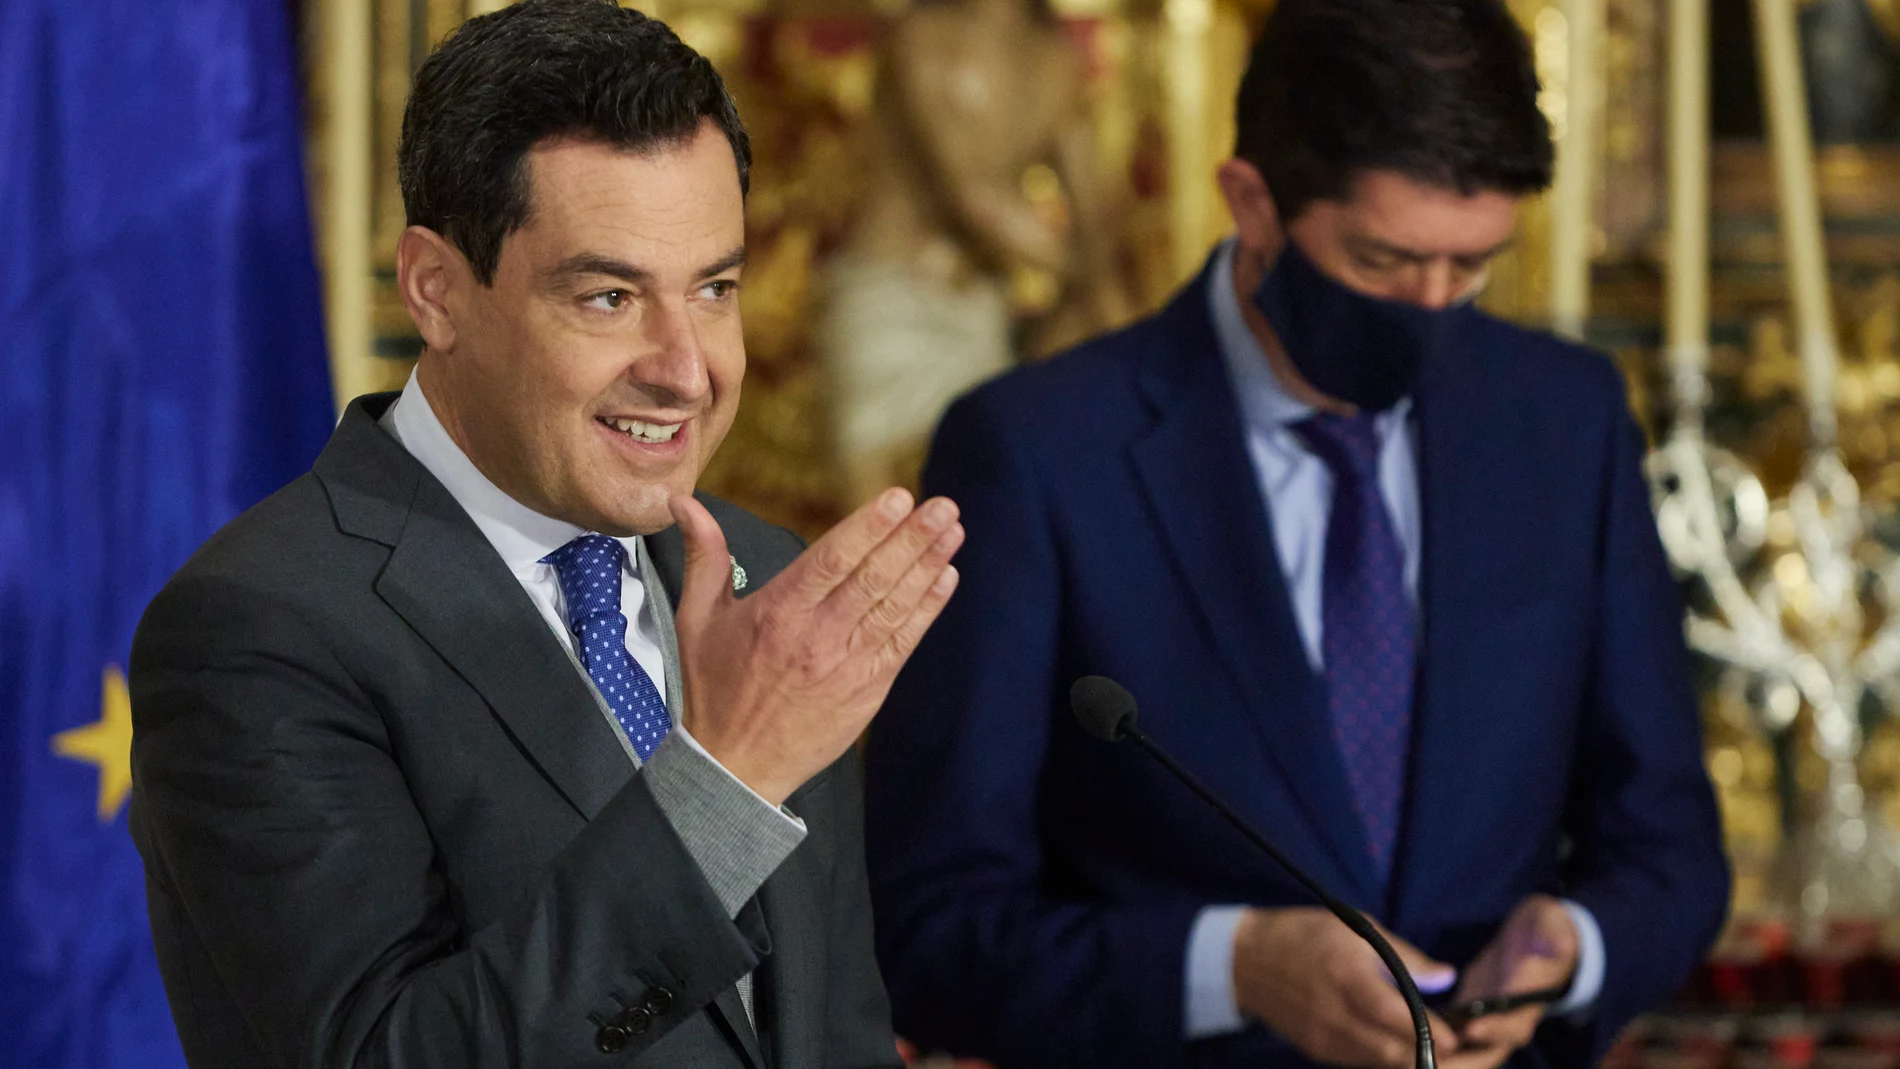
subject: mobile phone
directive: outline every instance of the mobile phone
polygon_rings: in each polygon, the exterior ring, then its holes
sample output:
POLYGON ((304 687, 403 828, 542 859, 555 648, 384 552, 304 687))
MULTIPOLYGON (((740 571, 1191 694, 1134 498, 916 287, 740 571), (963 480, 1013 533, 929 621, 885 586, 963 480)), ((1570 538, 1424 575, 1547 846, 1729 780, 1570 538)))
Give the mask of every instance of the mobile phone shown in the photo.
POLYGON ((1533 1005, 1559 1002, 1568 992, 1570 985, 1566 984, 1527 992, 1473 999, 1452 1005, 1447 1012, 1447 1019, 1456 1026, 1461 1026, 1465 1022, 1478 1017, 1510 1012, 1533 1005))

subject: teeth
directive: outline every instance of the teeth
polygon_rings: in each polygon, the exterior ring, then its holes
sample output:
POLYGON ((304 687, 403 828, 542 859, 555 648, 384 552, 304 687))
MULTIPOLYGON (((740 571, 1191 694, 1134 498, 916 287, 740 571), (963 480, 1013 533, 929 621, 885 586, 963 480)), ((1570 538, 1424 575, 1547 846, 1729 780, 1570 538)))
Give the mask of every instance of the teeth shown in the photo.
POLYGON ((679 423, 669 424, 650 423, 637 420, 617 418, 605 418, 603 422, 639 441, 656 443, 670 441, 684 424, 679 423))

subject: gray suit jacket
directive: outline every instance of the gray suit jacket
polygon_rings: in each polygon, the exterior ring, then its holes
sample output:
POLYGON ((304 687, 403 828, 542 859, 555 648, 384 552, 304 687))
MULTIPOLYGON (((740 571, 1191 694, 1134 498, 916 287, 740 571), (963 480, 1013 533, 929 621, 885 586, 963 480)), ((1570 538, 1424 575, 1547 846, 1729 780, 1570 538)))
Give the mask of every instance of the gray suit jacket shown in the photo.
MULTIPOLYGON (((810 831, 735 919, 622 749, 592 690, 511 574, 452 496, 375 422, 393 394, 355 401, 313 470, 214 535, 153 601, 135 638, 131 675, 135 727, 132 832, 146 863, 150 923, 185 1054, 194 1066, 673 1066, 808 1069, 896 1064, 885 993, 874 962, 862 856, 860 773, 850 754, 787 800, 810 831), (751 1027, 734 985, 752 973, 759 1027, 751 1027)), ((754 590, 797 555, 798 539, 725 503, 707 498, 754 590)), ((647 539, 651 570, 676 602, 683 556, 676 530, 647 539)))

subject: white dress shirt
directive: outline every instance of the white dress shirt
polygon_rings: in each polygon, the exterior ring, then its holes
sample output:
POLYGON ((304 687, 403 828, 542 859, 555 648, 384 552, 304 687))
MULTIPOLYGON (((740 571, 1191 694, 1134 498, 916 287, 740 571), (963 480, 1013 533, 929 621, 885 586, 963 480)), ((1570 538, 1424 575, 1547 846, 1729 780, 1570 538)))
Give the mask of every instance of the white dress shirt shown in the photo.
MULTIPOLYGON (((1233 279, 1234 244, 1230 239, 1217 251, 1210 273, 1209 302, 1216 336, 1239 406, 1249 457, 1268 511, 1274 544, 1308 662, 1316 672, 1322 671, 1323 568, 1327 525, 1332 504, 1332 474, 1324 461, 1310 451, 1291 425, 1316 413, 1312 407, 1291 397, 1276 378, 1259 343, 1242 314, 1233 279)), ((1191 929, 1186 961, 1185 1030, 1191 1040, 1237 1031, 1247 1024, 1236 1005, 1233 983, 1234 939, 1246 905, 1216 905, 1203 908, 1191 929)), ((1378 483, 1403 552, 1405 585, 1416 612, 1422 536, 1415 424, 1410 397, 1374 417, 1380 444, 1378 483)), ((1581 950, 1570 994, 1549 1012, 1566 1014, 1586 1012, 1601 990, 1604 952, 1600 929, 1586 908, 1566 900, 1564 905, 1578 931, 1581 950)))

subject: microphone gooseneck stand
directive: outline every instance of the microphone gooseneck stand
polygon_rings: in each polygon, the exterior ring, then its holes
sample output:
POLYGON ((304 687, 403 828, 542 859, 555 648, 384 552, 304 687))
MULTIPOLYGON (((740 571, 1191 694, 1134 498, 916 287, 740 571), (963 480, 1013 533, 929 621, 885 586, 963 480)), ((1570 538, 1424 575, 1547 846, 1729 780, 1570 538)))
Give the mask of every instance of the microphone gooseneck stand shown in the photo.
POLYGON ((1106 677, 1090 676, 1077 680, 1070 692, 1073 710, 1087 732, 1109 742, 1129 740, 1164 767, 1300 883, 1329 910, 1375 950, 1391 974, 1410 1012, 1416 1033, 1416 1069, 1436 1069, 1433 1041, 1427 1009, 1411 974, 1389 942, 1362 913, 1334 896, 1293 862, 1191 772, 1175 760, 1137 726, 1136 703, 1126 689, 1106 677))

